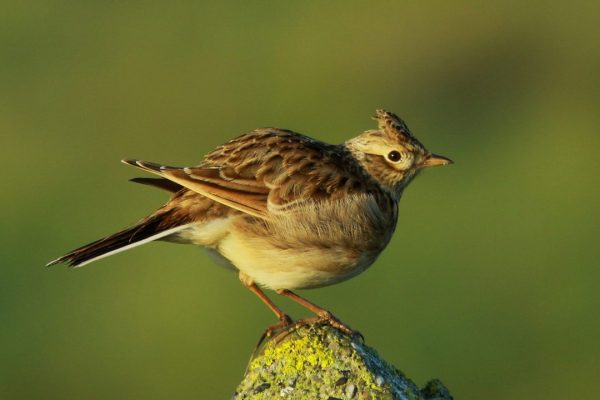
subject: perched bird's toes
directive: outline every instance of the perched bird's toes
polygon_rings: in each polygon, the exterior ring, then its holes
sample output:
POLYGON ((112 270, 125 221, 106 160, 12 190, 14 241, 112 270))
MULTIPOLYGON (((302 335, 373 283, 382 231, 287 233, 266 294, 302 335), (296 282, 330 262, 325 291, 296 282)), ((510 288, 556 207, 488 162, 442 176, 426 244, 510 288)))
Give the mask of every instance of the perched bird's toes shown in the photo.
POLYGON ((263 338, 268 338, 272 337, 274 333, 282 329, 284 329, 290 327, 294 322, 290 316, 286 314, 283 314, 279 320, 279 322, 268 327, 267 328, 263 334, 263 338))
POLYGON ((330 321, 334 320, 339 322, 339 321, 330 311, 326 310, 321 310, 317 315, 324 321, 330 321))
POLYGON ((352 337, 359 338, 364 343, 364 336, 358 331, 353 329, 344 323, 327 311, 327 316, 323 317, 323 321, 327 323, 331 326, 335 328, 352 337))
POLYGON ((336 318, 332 316, 331 318, 325 319, 325 323, 326 322, 333 327, 341 331, 350 336, 354 336, 357 335, 361 337, 362 337, 362 333, 361 335, 358 331, 356 331, 336 318))
POLYGON ((321 311, 323 312, 319 312, 317 316, 312 318, 308 318, 296 321, 295 327, 299 327, 304 325, 319 324, 327 324, 336 329, 349 336, 358 338, 364 343, 364 336, 358 331, 353 329, 341 321, 337 318, 330 312, 326 310, 321 311))
POLYGON ((292 319, 289 315, 285 314, 284 313, 280 319, 280 322, 277 324, 275 325, 281 325, 281 327, 285 327, 293 324, 293 320, 292 319))
POLYGON ((352 334, 353 338, 360 340, 360 342, 364 344, 365 340, 364 336, 363 335, 360 331, 354 330, 352 334))
POLYGON ((293 326, 294 322, 287 314, 283 314, 280 318, 280 321, 277 323, 267 327, 259 339, 255 348, 254 355, 256 353, 266 339, 270 339, 277 333, 274 340, 280 340, 279 337, 283 334, 284 338, 289 332, 289 328, 293 326))

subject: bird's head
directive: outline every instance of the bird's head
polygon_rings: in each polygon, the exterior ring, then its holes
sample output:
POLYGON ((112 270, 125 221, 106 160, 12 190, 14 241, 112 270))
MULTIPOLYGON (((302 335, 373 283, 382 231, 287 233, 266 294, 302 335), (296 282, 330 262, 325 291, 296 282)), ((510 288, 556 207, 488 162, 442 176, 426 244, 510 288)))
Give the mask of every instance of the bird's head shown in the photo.
POLYGON ((378 123, 378 130, 369 130, 354 138, 347 141, 345 145, 365 170, 385 188, 399 195, 403 189, 423 168, 451 164, 451 159, 431 153, 413 136, 404 122, 393 113, 378 109, 374 118, 378 123))

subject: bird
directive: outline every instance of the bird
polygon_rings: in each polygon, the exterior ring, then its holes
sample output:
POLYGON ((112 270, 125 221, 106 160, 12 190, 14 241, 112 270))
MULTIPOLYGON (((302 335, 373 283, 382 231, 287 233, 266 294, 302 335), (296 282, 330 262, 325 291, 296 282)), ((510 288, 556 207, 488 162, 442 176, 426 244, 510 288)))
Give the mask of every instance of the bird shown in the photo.
POLYGON ((258 296, 279 320, 267 329, 268 334, 291 325, 294 321, 263 292, 268 289, 292 300, 314 313, 315 317, 304 320, 325 322, 347 333, 355 332, 326 309, 296 294, 294 290, 318 288, 342 282, 363 272, 372 265, 390 241, 397 226, 399 201, 407 185, 425 168, 451 164, 450 158, 431 153, 411 132, 403 120, 392 112, 377 110, 373 119, 377 121, 377 129, 368 130, 340 144, 329 144, 285 129, 261 128, 235 138, 207 154, 198 165, 187 167, 177 167, 133 159, 121 160, 126 164, 158 176, 131 179, 137 183, 152 186, 172 193, 167 202, 135 225, 76 249, 50 262, 46 266, 62 263, 78 267, 156 240, 197 245, 205 249, 219 262, 236 271, 242 284, 258 296))

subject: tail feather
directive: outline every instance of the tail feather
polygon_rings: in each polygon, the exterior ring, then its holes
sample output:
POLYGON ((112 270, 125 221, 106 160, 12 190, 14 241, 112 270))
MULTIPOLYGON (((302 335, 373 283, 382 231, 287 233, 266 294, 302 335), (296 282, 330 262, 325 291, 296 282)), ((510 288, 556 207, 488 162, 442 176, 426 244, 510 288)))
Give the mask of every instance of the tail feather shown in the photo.
POLYGON ((133 182, 151 186, 159 188, 173 193, 177 192, 184 187, 174 182, 164 178, 147 178, 133 178, 129 181, 133 182))
POLYGON ((99 240, 93 242, 72 251, 48 263, 46 266, 51 266, 60 263, 65 263, 72 267, 79 267, 100 259, 170 235, 187 227, 187 224, 180 221, 174 221, 168 217, 169 212, 152 215, 136 225, 99 240))

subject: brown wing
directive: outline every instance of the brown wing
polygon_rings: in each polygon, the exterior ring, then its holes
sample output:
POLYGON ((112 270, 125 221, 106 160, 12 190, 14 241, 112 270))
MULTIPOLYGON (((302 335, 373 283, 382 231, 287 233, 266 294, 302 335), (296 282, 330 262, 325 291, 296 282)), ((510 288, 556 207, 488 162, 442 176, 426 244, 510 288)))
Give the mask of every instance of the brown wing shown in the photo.
POLYGON ((208 154, 198 166, 181 168, 165 166, 142 161, 129 160, 125 162, 161 176, 189 189, 228 206, 258 217, 265 217, 270 211, 291 207, 309 199, 314 200, 340 197, 351 191, 361 191, 365 189, 368 179, 354 160, 343 146, 326 144, 292 132, 273 128, 257 130, 226 143, 208 154))

